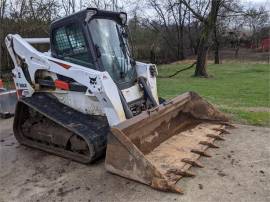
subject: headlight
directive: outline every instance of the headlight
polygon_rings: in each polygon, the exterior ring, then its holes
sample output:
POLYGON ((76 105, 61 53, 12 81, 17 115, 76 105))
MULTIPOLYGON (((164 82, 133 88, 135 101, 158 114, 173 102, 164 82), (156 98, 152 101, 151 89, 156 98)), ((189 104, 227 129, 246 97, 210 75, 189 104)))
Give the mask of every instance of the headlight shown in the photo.
POLYGON ((127 21, 127 14, 123 12, 120 12, 119 16, 121 20, 122 24, 122 25, 126 25, 127 21))
POLYGON ((97 12, 97 9, 91 8, 89 9, 88 9, 85 19, 86 24, 88 22, 89 22, 92 17, 97 14, 98 10, 97 12))
POLYGON ((150 73, 150 74, 152 77, 156 77, 158 74, 157 70, 156 65, 150 65, 149 69, 150 73))

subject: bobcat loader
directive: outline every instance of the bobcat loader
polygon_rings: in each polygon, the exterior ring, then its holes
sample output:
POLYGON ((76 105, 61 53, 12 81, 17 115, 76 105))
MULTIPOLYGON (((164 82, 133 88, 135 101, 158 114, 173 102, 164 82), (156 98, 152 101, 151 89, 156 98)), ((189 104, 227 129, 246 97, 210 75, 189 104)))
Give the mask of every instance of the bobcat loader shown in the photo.
POLYGON ((13 75, 18 97, 14 121, 14 134, 17 140, 22 144, 83 163, 89 163, 100 157, 106 153, 105 167, 110 172, 145 184, 159 190, 182 193, 181 188, 176 185, 177 181, 183 177, 190 177, 195 175, 187 170, 192 166, 202 167, 197 160, 201 156, 210 156, 204 151, 210 147, 218 147, 212 142, 223 139, 221 136, 229 119, 194 92, 188 92, 159 104, 156 81, 157 69, 155 65, 138 62, 133 59, 128 44, 128 33, 126 28, 127 14, 123 12, 112 12, 89 8, 53 22, 50 28, 50 38, 23 38, 16 34, 7 36, 5 40, 6 45, 14 64, 13 75), (50 42, 50 51, 41 53, 30 44, 41 44, 50 42))

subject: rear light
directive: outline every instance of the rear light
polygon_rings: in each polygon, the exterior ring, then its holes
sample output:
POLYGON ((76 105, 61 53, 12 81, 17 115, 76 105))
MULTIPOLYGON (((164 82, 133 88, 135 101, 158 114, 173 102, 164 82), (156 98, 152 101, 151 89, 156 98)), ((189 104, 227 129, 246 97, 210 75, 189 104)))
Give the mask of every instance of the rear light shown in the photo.
POLYGON ((63 90, 69 90, 69 84, 66 82, 59 80, 55 80, 55 87, 63 90))

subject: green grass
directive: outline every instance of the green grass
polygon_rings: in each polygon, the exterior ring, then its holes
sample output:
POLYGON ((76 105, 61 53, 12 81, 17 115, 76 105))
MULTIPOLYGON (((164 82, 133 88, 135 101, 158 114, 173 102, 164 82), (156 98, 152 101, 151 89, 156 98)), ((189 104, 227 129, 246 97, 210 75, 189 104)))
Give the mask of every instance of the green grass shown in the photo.
MULTIPOLYGON (((159 95, 167 99, 175 96, 187 91, 194 91, 198 93, 203 97, 215 105, 221 110, 232 115, 233 120, 242 123, 257 125, 270 126, 270 66, 266 64, 219 64, 221 65, 208 64, 208 73, 213 76, 207 79, 203 78, 198 78, 192 77, 194 69, 191 69, 180 73, 176 76, 169 79, 159 78, 158 83, 159 95)), ((159 74, 163 76, 172 74, 177 70, 188 66, 188 64, 171 64, 169 65, 162 65, 158 66, 159 74)))

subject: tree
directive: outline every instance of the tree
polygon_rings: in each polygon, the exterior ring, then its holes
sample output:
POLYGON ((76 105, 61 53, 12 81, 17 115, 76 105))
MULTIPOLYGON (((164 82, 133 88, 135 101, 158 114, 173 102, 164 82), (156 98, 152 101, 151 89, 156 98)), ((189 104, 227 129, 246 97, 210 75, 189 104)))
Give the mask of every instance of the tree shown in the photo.
POLYGON ((4 45, 3 43, 4 39, 3 24, 4 18, 6 11, 7 4, 7 0, 1 0, 0 3, 0 76, 2 75, 2 71, 1 67, 2 61, 4 50, 4 45))
POLYGON ((253 4, 246 8, 237 3, 233 1, 230 1, 230 4, 223 4, 223 7, 221 8, 221 12, 218 17, 219 17, 217 27, 223 29, 223 33, 226 29, 231 43, 231 48, 234 48, 235 52, 234 57, 238 58, 241 43, 248 43, 254 47, 258 48, 259 41, 261 38, 260 34, 260 30, 264 28, 269 22, 269 15, 265 8, 263 7, 256 8, 253 4), (246 27, 250 27, 251 39, 249 42, 247 35, 244 32, 246 27))
POLYGON ((197 55, 197 51, 199 42, 199 34, 201 30, 200 29, 200 21, 195 18, 192 18, 192 14, 188 9, 188 25, 187 23, 188 31, 188 37, 190 44, 189 42, 189 46, 191 50, 194 55, 197 55))
POLYGON ((184 49, 184 28, 186 19, 187 11, 188 10, 183 7, 183 4, 180 0, 179 4, 178 2, 173 2, 170 0, 168 0, 169 5, 169 9, 168 9, 172 14, 176 27, 177 33, 177 55, 178 59, 182 60, 185 58, 184 49))
POLYGON ((246 19, 247 25, 249 26, 250 30, 252 33, 252 42, 258 49, 259 39, 259 30, 263 28, 269 20, 269 15, 267 11, 266 11, 264 7, 261 7, 258 9, 251 7, 246 12, 244 16, 246 19))
POLYGON ((177 0, 170 0, 166 1, 156 0, 149 0, 147 6, 155 12, 155 19, 149 19, 147 24, 150 25, 149 27, 161 35, 168 48, 168 52, 169 51, 176 55, 177 60, 182 60, 185 58, 184 41, 184 32, 187 13, 187 9, 183 5, 182 3, 177 0))
POLYGON ((69 15, 75 12, 76 9, 75 0, 62 0, 62 5, 65 12, 65 15, 69 15))
POLYGON ((208 1, 206 5, 205 11, 205 13, 208 9, 209 11, 208 15, 204 17, 198 12, 196 12, 186 0, 181 0, 183 3, 192 13, 198 20, 200 20, 203 25, 203 26, 198 47, 197 58, 197 62, 195 71, 194 76, 199 77, 208 77, 207 69, 207 57, 210 45, 210 43, 211 37, 215 28, 217 19, 218 13, 223 2, 223 0, 214 0, 208 1))
MULTIPOLYGON (((2 72, 6 71, 11 68, 10 58, 5 45, 4 39, 8 34, 13 33, 17 33, 24 37, 48 37, 49 31, 49 26, 51 22, 59 16, 59 0, 6 0, 2 1, 2 0, 0 2, 0 63, 0 67, 2 72)), ((42 50, 49 49, 44 45, 37 46, 42 50)))
POLYGON ((216 64, 220 64, 220 46, 219 33, 218 26, 215 26, 214 29, 214 38, 213 36, 214 42, 214 63, 216 64))

